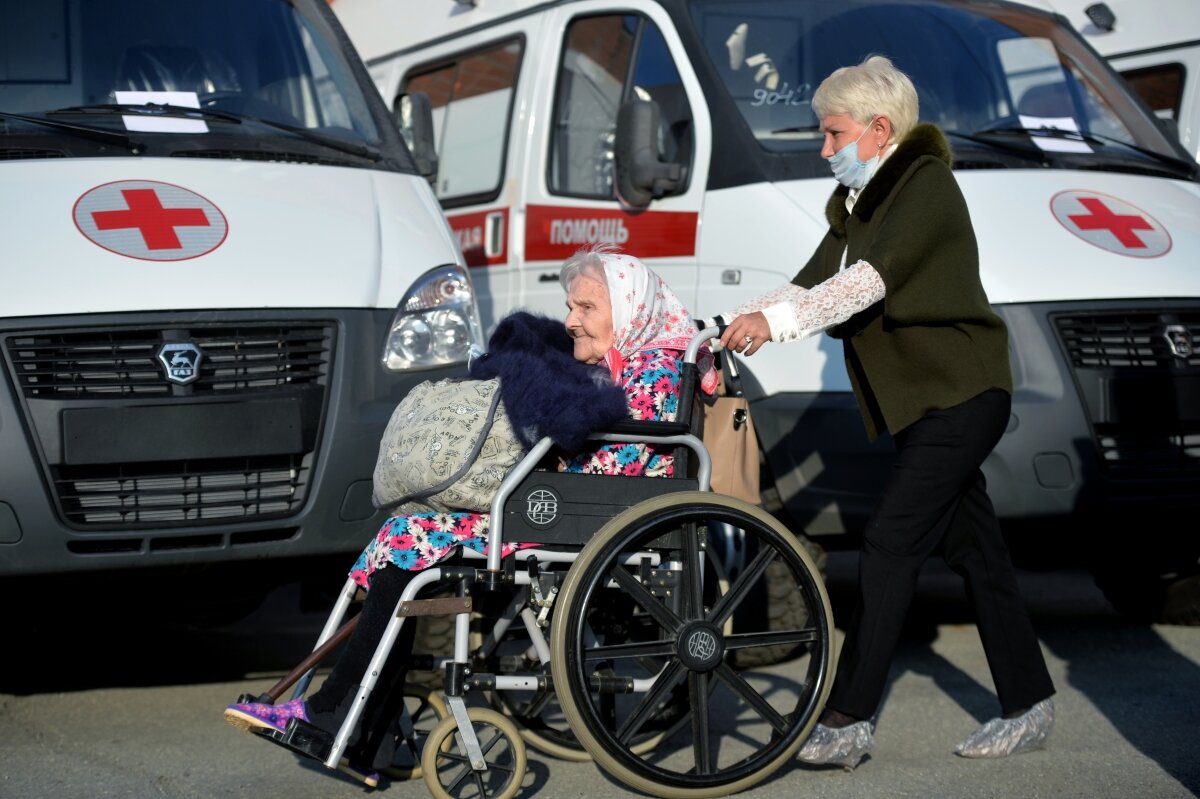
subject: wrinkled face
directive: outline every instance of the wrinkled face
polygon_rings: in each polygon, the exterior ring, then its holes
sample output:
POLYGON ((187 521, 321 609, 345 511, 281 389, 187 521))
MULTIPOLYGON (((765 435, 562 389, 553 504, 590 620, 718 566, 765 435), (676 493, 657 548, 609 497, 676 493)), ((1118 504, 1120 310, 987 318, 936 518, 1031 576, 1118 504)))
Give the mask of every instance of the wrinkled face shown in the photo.
POLYGON ((586 275, 580 275, 571 283, 567 298, 568 314, 565 326, 574 343, 574 357, 579 361, 590 364, 599 363, 613 346, 614 337, 612 309, 607 286, 602 282, 586 275))

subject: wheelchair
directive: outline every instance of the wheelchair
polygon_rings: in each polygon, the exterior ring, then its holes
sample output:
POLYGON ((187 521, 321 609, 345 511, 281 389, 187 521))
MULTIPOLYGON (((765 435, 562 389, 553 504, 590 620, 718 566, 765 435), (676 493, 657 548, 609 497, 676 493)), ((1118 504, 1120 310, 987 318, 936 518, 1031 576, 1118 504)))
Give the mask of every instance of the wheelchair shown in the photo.
MULTIPOLYGON (((510 799, 521 790, 527 763, 526 744, 550 756, 592 762, 634 790, 666 799, 699 799, 736 793, 761 782, 793 758, 814 725, 829 692, 833 659, 833 620, 823 581, 804 547, 779 521, 758 507, 708 490, 712 463, 696 429, 697 354, 702 343, 722 332, 714 326, 695 335, 685 355, 678 422, 624 422, 593 437, 598 441, 643 443, 675 448, 675 478, 614 477, 538 470, 553 444, 543 438, 505 478, 492 503, 487 556, 464 549, 457 564, 441 564, 416 574, 401 596, 341 728, 334 736, 294 718, 283 733, 268 729, 257 733, 338 769, 353 731, 403 625, 424 614, 451 615, 455 621, 453 655, 414 652, 411 663, 425 662, 444 674, 443 689, 404 714, 400 727, 433 797, 510 799), (802 612, 783 627, 767 623, 767 593, 798 598, 802 612), (504 540, 539 544, 500 557, 504 540)), ((290 685, 302 697, 318 663, 343 640, 355 620, 342 624, 359 587, 348 579, 310 656, 266 694, 238 701, 274 701, 290 685)))

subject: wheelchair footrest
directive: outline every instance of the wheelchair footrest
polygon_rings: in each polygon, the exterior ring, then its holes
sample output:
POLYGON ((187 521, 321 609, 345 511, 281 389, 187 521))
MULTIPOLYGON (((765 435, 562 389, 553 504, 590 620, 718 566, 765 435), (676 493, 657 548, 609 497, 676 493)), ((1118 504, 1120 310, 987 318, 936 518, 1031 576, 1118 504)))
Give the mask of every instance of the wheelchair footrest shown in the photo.
POLYGON ((309 723, 293 717, 283 732, 273 729, 256 729, 255 733, 300 754, 322 761, 326 760, 332 750, 334 736, 327 732, 309 723))

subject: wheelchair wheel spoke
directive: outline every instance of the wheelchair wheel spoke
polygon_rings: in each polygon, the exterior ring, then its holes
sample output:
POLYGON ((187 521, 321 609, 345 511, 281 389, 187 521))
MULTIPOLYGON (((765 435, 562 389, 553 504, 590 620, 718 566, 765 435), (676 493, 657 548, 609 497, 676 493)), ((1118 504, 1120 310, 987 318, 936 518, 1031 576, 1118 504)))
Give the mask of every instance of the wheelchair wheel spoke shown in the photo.
POLYGON ((540 716, 550 701, 554 699, 554 694, 552 690, 541 690, 525 704, 522 713, 525 717, 532 718, 540 716))
POLYGON ((819 631, 815 628, 800 629, 755 633, 734 634, 725 637, 724 642, 726 650, 746 649, 756 647, 789 644, 796 645, 806 643, 812 643, 820 640, 819 631))
POLYGON ((659 677, 635 710, 622 724, 615 735, 626 747, 640 731, 644 724, 654 716, 665 696, 675 688, 684 678, 686 671, 678 661, 673 661, 659 677))
POLYGON ((623 567, 618 566, 611 570, 610 575, 635 603, 650 614, 661 627, 674 637, 682 626, 682 621, 655 597, 623 567))
POLYGON ((583 655, 585 662, 600 660, 669 656, 675 652, 674 642, 667 640, 654 641, 595 647, 586 651, 583 655))
POLYGON ((758 554, 752 563, 738 576, 737 580, 730 588, 716 603, 708 615, 708 621, 719 627, 723 625, 749 594, 750 590, 762 576, 776 555, 773 550, 767 549, 758 554))
POLYGON ((698 619, 703 617, 703 589, 702 585, 704 572, 703 553, 699 540, 699 531, 696 524, 685 525, 683 532, 684 544, 684 563, 683 568, 684 590, 684 612, 687 619, 698 619))
POLYGON ((693 752, 695 761, 695 771, 699 774, 711 774, 713 768, 709 735, 709 674, 700 672, 692 672, 688 676, 692 723, 693 752))
POLYGON ((722 663, 715 672, 729 687, 736 694, 758 713, 780 736, 787 732, 789 725, 788 720, 780 714, 763 698, 761 694, 727 664, 722 663))

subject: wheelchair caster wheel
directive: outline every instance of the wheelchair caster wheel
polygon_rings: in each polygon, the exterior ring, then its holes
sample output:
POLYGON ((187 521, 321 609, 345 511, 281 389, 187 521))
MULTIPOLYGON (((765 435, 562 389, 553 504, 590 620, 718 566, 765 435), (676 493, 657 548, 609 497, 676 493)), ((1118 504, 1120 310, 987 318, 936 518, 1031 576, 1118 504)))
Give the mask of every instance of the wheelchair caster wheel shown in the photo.
POLYGON ((473 769, 458 732, 458 727, 454 717, 445 718, 429 733, 423 748, 421 762, 422 776, 431 795, 438 799, 464 799, 468 797, 483 799, 512 799, 521 788, 527 764, 525 745, 515 724, 506 716, 487 708, 469 708, 467 712, 480 745, 486 766, 485 771, 473 769))

